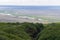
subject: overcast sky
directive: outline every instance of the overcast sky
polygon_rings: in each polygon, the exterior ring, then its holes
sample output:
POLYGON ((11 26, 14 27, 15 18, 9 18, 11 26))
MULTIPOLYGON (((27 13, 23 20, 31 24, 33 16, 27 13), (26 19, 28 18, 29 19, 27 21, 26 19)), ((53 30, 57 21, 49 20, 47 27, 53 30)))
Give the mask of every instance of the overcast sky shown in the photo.
POLYGON ((60 0, 0 0, 0 5, 60 5, 60 0))

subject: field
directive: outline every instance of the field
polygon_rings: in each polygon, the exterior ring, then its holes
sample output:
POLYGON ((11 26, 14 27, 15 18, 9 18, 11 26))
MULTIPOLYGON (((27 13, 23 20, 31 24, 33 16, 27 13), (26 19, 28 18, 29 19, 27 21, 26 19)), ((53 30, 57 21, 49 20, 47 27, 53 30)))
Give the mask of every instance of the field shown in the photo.
POLYGON ((52 23, 48 24, 36 23, 26 23, 28 22, 20 23, 19 22, 13 23, 8 23, 0 22, 0 40, 60 40, 60 23, 52 23))

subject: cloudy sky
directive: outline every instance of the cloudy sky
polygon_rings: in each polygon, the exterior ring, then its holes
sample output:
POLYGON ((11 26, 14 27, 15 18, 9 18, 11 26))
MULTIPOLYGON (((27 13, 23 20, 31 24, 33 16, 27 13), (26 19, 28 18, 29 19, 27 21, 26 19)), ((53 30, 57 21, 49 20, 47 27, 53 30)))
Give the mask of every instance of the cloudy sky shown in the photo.
POLYGON ((60 0, 0 0, 0 5, 60 5, 60 0))

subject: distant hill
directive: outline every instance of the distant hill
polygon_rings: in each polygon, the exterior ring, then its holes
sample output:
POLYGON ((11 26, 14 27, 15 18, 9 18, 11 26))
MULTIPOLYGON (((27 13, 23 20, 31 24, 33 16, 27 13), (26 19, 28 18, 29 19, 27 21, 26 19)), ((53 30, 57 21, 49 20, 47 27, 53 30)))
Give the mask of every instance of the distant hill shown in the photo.
MULTIPOLYGON (((32 22, 32 21, 35 22, 33 21, 32 18, 38 19, 38 20, 41 19, 43 20, 41 21, 41 20, 37 22, 41 22, 43 21, 44 22, 60 22, 60 8, 59 10, 60 7, 58 6, 59 7, 55 6, 0 6, 0 21, 4 21, 17 22, 15 21, 22 22, 20 21, 25 22, 27 21, 32 22), (24 20, 20 18, 20 16, 25 17, 26 16, 31 18, 31 19, 31 20, 29 20, 25 19, 25 21, 21 21, 24 20)), ((35 23, 37 21, 36 19, 35 23)))

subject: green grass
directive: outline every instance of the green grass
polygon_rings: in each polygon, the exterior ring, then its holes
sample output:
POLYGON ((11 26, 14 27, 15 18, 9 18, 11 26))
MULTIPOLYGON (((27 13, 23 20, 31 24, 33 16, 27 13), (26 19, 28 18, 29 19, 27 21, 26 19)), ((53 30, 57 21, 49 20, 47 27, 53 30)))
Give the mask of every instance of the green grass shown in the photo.
POLYGON ((26 23, 28 22, 22 23, 17 23, 19 22, 15 23, 8 23, 0 22, 0 40, 60 40, 60 23, 52 23, 48 24, 36 23, 26 23))

